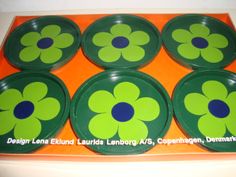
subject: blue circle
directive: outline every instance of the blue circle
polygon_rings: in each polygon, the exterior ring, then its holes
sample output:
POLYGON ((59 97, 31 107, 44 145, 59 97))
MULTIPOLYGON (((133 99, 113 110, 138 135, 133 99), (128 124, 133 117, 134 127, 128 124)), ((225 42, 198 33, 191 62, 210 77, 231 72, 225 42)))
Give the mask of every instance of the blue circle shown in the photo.
POLYGON ((212 115, 213 114, 215 117, 220 118, 225 118, 230 112, 230 110, 227 104, 224 102, 220 100, 213 100, 208 104, 208 108, 212 115))
POLYGON ((202 49, 207 47, 208 45, 208 41, 205 39, 201 37, 196 37, 192 39, 192 44, 196 47, 202 49))
POLYGON ((124 122, 128 121, 129 120, 133 117, 134 113, 134 111, 133 107, 129 104, 124 102, 121 102, 117 104, 112 108, 112 114, 113 118, 117 120, 117 121, 124 122))
POLYGON ((129 40, 126 38, 122 36, 117 36, 119 37, 115 37, 112 41, 112 45, 116 48, 124 48, 128 46, 129 44, 129 40))
POLYGON ((45 37, 47 38, 43 38, 38 41, 37 46, 41 49, 46 49, 50 47, 51 45, 52 47, 53 41, 51 38, 45 37))
POLYGON ((19 102, 21 103, 17 104, 14 110, 14 114, 16 118, 20 119, 24 119, 28 117, 32 114, 34 110, 34 106, 32 102, 28 101, 22 101, 24 102, 19 102))

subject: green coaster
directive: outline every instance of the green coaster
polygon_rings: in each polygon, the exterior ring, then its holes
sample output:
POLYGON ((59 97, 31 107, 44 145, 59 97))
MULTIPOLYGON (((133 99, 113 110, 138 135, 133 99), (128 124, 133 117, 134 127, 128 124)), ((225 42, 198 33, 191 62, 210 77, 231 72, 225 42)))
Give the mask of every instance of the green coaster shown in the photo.
POLYGON ((69 94, 63 82, 55 76, 49 73, 33 72, 20 72, 7 77, 0 81, 0 152, 9 153, 21 153, 30 152, 45 144, 50 144, 49 139, 55 136, 56 134, 64 124, 67 118, 69 113, 70 101, 69 94))
POLYGON ((27 21, 15 29, 9 36, 4 47, 4 53, 6 57, 12 65, 21 69, 32 70, 49 70, 58 68, 62 66, 70 60, 75 54, 80 46, 81 36, 79 28, 74 22, 64 17, 56 16, 45 16, 37 18, 27 21))
POLYGON ((71 108, 71 123, 76 134, 80 139, 81 143, 85 142, 94 151, 104 154, 111 154, 115 155, 122 154, 136 154, 144 152, 150 149, 157 143, 157 139, 164 136, 169 128, 172 117, 172 107, 170 99, 167 93, 160 83, 144 73, 126 70, 109 70, 94 76, 87 81, 78 89, 73 98, 71 108))
POLYGON ((156 55, 160 49, 161 45, 161 38, 159 32, 155 26, 145 19, 137 16, 129 15, 112 15, 100 19, 91 24, 84 33, 82 41, 82 47, 85 54, 91 61, 100 66, 104 68, 130 68, 135 69, 143 66, 150 62, 156 55))
POLYGON ((170 56, 183 66, 194 69, 203 68, 208 69, 218 68, 222 68, 233 62, 236 57, 236 35, 235 31, 226 24, 212 17, 201 15, 183 15, 172 19, 165 26, 162 32, 162 36, 164 44, 170 56))
POLYGON ((226 152, 236 152, 236 111, 235 107, 236 103, 236 74, 228 71, 220 70, 201 70, 192 73, 183 78, 178 84, 174 92, 173 98, 173 102, 175 114, 180 127, 191 137, 201 139, 200 144, 210 150, 226 152))

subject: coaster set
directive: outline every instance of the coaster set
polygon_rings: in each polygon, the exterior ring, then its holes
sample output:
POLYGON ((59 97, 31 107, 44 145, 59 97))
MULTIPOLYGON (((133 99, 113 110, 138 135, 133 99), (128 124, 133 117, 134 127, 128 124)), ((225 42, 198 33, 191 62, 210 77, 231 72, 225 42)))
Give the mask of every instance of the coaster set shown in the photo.
POLYGON ((228 143, 209 142, 205 139, 218 138, 227 138, 236 136, 236 112, 234 108, 236 101, 236 77, 235 73, 221 69, 233 62, 236 57, 236 32, 226 24, 212 17, 201 15, 182 15, 174 18, 165 25, 161 34, 153 24, 144 18, 132 15, 112 15, 101 18, 94 22, 81 34, 79 27, 72 20, 58 16, 46 16, 32 19, 15 28, 9 35, 4 46, 4 54, 11 65, 24 71, 8 76, 0 81, 0 140, 0 152, 9 153, 23 153, 37 150, 42 144, 33 144, 26 141, 49 139, 55 137, 65 123, 70 114, 71 125, 76 136, 82 140, 102 140, 102 144, 92 144, 87 146, 94 151, 103 154, 115 155, 144 153, 157 144, 157 139, 164 137, 170 126, 174 110, 176 120, 183 131, 190 137, 202 139, 201 146, 214 151, 236 151, 236 142, 228 143), (172 101, 166 90, 159 81, 144 73, 136 70, 150 63, 160 51, 162 41, 167 52, 175 61, 184 66, 196 70, 181 79, 174 90, 172 101), (84 54, 91 62, 106 70, 93 76, 82 84, 75 93, 71 101, 68 90, 62 80, 49 72, 65 65, 76 54, 81 44, 84 54), (24 146, 20 144, 6 144, 9 139, 13 141, 26 140, 24 146), (149 144, 141 143, 150 138, 153 143, 149 144), (108 145, 113 142, 117 142, 115 146, 108 145), (122 143, 126 143, 125 147, 122 143))

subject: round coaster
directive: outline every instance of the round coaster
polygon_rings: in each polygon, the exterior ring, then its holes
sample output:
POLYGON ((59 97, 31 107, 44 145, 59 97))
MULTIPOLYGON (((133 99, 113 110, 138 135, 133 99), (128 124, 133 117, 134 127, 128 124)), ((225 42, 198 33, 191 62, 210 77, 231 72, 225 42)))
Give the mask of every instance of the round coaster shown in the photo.
POLYGON ((74 55, 80 46, 81 36, 79 28, 74 22, 64 17, 58 16, 45 16, 37 18, 28 21, 17 27, 9 36, 4 47, 4 53, 6 57, 12 65, 21 69, 34 70, 49 70, 58 68, 62 66, 70 60, 74 55))
POLYGON ((170 125, 172 117, 172 107, 170 99, 167 93, 160 83, 144 73, 126 70, 109 70, 94 76, 87 81, 78 89, 73 98, 71 108, 71 120, 73 128, 81 143, 84 143, 90 147, 94 151, 104 154, 111 154, 115 155, 122 154, 136 154, 144 152, 150 149, 157 143, 157 139, 165 135, 170 125))
POLYGON ((236 35, 235 31, 226 24, 212 17, 201 15, 184 15, 171 19, 165 26, 162 32, 162 36, 165 47, 172 58, 182 65, 189 68, 195 69, 202 68, 208 69, 218 68, 222 68, 234 61, 236 57, 236 35))
POLYGON ((161 45, 161 38, 159 32, 155 26, 145 19, 137 16, 129 15, 112 15, 100 19, 96 21, 88 27, 84 33, 82 41, 82 47, 85 54, 91 61, 100 66, 104 68, 131 68, 133 69, 141 67, 149 62, 153 59, 160 49, 161 45))
POLYGON ((7 77, 0 81, 0 152, 9 153, 21 153, 30 152, 45 144, 50 144, 49 139, 55 136, 56 134, 64 124, 69 114, 70 100, 69 94, 63 82, 55 76, 49 73, 33 72, 20 72, 7 77))
POLYGON ((176 87, 173 97, 173 102, 175 115, 180 126, 189 136, 199 139, 202 146, 203 146, 210 150, 226 152, 229 151, 236 152, 236 111, 235 107, 236 103, 236 74, 228 71, 220 70, 203 70, 194 72, 188 75, 181 80, 176 87))

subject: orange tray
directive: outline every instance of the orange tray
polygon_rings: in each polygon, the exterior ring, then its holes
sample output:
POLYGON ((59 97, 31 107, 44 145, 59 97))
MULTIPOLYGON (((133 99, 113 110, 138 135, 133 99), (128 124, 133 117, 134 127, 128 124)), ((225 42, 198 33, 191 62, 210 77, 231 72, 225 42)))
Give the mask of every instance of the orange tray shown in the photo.
MULTIPOLYGON (((181 160, 188 159, 200 159, 231 158, 236 159, 236 153, 226 153, 210 152, 202 147, 195 144, 191 144, 157 145, 145 153, 140 155, 124 156, 109 156, 101 155, 91 150, 84 145, 45 145, 30 154, 0 154, 1 158, 10 158, 8 157, 17 158, 28 158, 45 159, 45 157, 51 159, 70 159, 94 161, 128 161, 151 160, 173 160, 177 159, 181 160)), ((162 44, 161 50, 152 62, 139 70, 151 76, 159 81, 165 88, 171 97, 175 87, 179 80, 192 71, 192 70, 185 68, 172 60, 164 49, 162 44)), ((64 66, 56 70, 52 71, 52 73, 64 81, 69 91, 71 98, 77 89, 88 79, 94 75, 103 71, 103 70, 92 63, 84 56, 81 47, 76 55, 64 66)), ((161 31, 164 25, 172 18, 182 14, 134 14, 148 20, 156 26, 161 31)), ((92 23, 96 20, 107 15, 66 15, 64 16, 75 22, 80 28, 82 32, 92 23)), ((10 65, 4 56, 2 47, 0 50, 0 79, 19 71, 21 71, 10 65)), ((188 138, 177 125, 176 120, 173 118, 170 128, 164 138, 167 139, 184 138, 188 138)), ((77 139, 72 129, 69 119, 68 119, 65 125, 56 138, 68 140, 73 139, 77 139)), ((14 20, 10 28, 9 33, 15 28, 30 19, 35 18, 35 16, 17 16, 14 20)), ((234 28, 231 20, 228 14, 206 14, 216 18, 224 22, 233 28, 234 28)), ((236 72, 236 61, 235 61, 224 69, 235 72, 236 72)))

